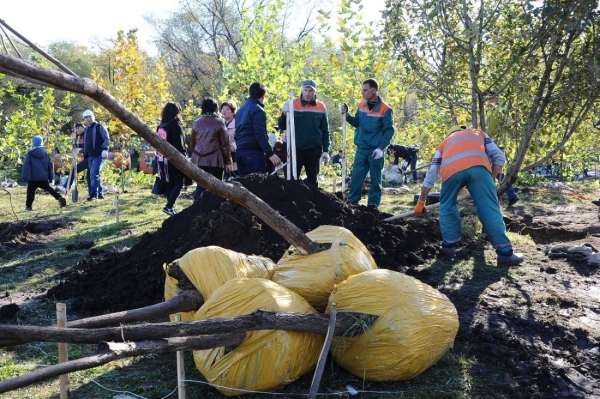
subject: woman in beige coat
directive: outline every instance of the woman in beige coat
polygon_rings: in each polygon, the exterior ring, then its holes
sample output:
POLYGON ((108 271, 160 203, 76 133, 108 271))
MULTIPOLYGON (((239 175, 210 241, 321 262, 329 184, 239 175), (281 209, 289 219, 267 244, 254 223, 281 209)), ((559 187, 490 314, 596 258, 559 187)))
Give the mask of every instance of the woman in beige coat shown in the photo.
MULTIPOLYGON (((191 161, 199 167, 212 175, 221 181, 225 170, 231 170, 232 162, 229 139, 224 121, 217 115, 218 105, 215 99, 206 97, 201 104, 202 114, 200 118, 194 121, 192 131, 190 146, 192 150, 192 156, 191 161)), ((194 194, 194 199, 198 199, 204 188, 199 185, 194 194)))
POLYGON ((236 104, 233 100, 229 100, 222 103, 220 107, 221 114, 224 120, 228 135, 230 144, 230 150, 232 161, 231 177, 236 177, 237 166, 235 157, 236 153, 236 144, 234 136, 235 134, 235 114, 237 110, 236 104))

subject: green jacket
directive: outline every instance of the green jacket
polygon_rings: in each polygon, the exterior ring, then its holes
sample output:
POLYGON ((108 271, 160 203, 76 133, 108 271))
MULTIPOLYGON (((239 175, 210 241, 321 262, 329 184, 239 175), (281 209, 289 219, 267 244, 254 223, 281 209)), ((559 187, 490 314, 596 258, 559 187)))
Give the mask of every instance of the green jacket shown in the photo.
MULTIPOLYGON (((330 140, 330 135, 327 112, 325 105, 316 99, 308 103, 299 97, 293 101, 294 113, 295 139, 297 150, 304 150, 318 148, 322 148, 322 151, 329 152, 330 140)), ((286 115, 282 113, 278 120, 278 125, 281 130, 286 130, 286 115)), ((286 132, 288 139, 290 136, 290 132, 286 132)))
POLYGON ((356 146, 363 149, 372 150, 379 148, 384 151, 393 138, 394 133, 393 110, 379 97, 374 107, 370 111, 366 99, 361 102, 355 116, 347 115, 347 120, 349 124, 356 128, 354 138, 354 142, 356 146))

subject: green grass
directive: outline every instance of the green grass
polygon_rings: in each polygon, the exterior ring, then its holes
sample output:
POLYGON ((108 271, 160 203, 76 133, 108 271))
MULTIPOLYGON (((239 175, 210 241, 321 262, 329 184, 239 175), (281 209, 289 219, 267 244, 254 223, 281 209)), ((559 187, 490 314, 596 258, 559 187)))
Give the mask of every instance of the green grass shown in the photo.
MULTIPOLYGON (((71 270, 78 261, 88 256, 89 249, 69 251, 65 249, 67 245, 83 241, 94 241, 96 248, 112 251, 122 251, 135 245, 143 233, 156 231, 167 216, 161 212, 166 200, 152 195, 149 187, 137 188, 127 187, 128 192, 119 195, 119 223, 115 222, 114 197, 108 196, 104 201, 85 202, 85 188, 81 187, 80 201, 61 210, 53 198, 38 191, 33 212, 25 212, 25 188, 0 191, 0 220, 7 222, 23 222, 41 217, 58 217, 69 221, 68 227, 59 234, 53 235, 42 248, 32 250, 27 253, 18 253, 6 247, 0 250, 0 296, 6 292, 10 295, 27 293, 30 298, 21 306, 18 320, 2 320, 2 324, 55 325, 55 303, 49 300, 40 300, 35 297, 56 284, 55 275, 71 270), (139 232, 134 235, 121 234, 127 229, 135 229, 139 232)), ((376 383, 360 380, 329 362, 320 389, 321 393, 344 391, 347 384, 361 391, 372 391, 359 394, 361 398, 465 398, 488 397, 499 384, 510 384, 510 381, 497 381, 504 376, 493 365, 485 364, 476 344, 464 343, 451 350, 434 366, 413 380, 391 383, 376 383)), ((128 391, 145 398, 162 398, 172 393, 176 386, 175 354, 126 358, 95 368, 70 374, 71 398, 112 398, 120 391, 128 391)), ((506 277, 506 272, 495 267, 495 257, 489 250, 482 254, 460 257, 458 262, 449 262, 442 259, 432 259, 417 267, 417 271, 429 271, 431 281, 441 284, 459 284, 472 278, 493 283, 506 277)), ((0 349, 0 380, 15 377, 36 369, 58 363, 57 345, 49 343, 34 343, 13 347, 0 349)), ((21 389, 0 395, 0 398, 59 398, 58 377, 21 389)), ((413 209, 413 195, 421 190, 416 184, 409 193, 398 195, 384 195, 380 211, 394 214, 413 209)), ((191 353, 185 353, 186 378, 198 381, 187 383, 187 399, 207 398, 207 388, 202 384, 204 380, 194 366, 191 353)), ((569 195, 550 193, 547 195, 530 196, 520 193, 523 203, 535 205, 550 203, 555 205, 570 204, 569 195)), ((296 382, 278 391, 287 398, 306 396, 313 373, 309 373, 296 382)), ((69 358, 74 359, 92 355, 95 350, 94 345, 69 345, 69 358)), ((475 216, 464 219, 464 232, 476 240, 481 234, 481 226, 475 216)), ((510 237, 517 245, 530 242, 528 237, 510 233, 510 237)), ((190 199, 180 198, 176 207, 183 208, 192 204, 190 199)), ((273 396, 266 394, 250 394, 246 398, 267 398, 273 396)), ((330 179, 320 184, 327 191, 332 192, 330 179)), ((593 193, 598 187, 596 182, 591 182, 588 192, 593 193)), ((437 218, 437 211, 432 211, 426 217, 437 218)), ((513 268, 510 273, 522 273, 518 268, 513 268)), ((167 397, 177 398, 177 392, 167 397)))

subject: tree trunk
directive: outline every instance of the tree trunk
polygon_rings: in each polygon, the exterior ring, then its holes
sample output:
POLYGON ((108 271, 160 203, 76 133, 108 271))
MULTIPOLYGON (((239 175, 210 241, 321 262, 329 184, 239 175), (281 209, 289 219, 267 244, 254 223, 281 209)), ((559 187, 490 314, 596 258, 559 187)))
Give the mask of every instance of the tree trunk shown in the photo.
MULTIPOLYGON (((40 341, 45 342, 60 342, 84 344, 95 344, 102 341, 116 341, 120 342, 131 341, 153 340, 167 338, 231 332, 242 332, 271 329, 326 334, 328 329, 329 315, 319 314, 280 313, 260 311, 251 314, 232 318, 223 318, 188 322, 170 323, 151 323, 139 325, 91 329, 9 325, 0 326, 0 339, 13 339, 18 335, 20 343, 40 341)), ((377 316, 356 313, 342 312, 337 315, 335 330, 335 335, 355 335, 363 332, 362 326, 370 324, 377 316)))
POLYGON ((66 362, 40 369, 8 380, 0 381, 0 393, 6 392, 27 386, 40 381, 76 371, 83 370, 99 366, 121 358, 179 351, 208 349, 216 347, 236 345, 242 342, 244 333, 225 333, 223 334, 194 337, 170 338, 163 340, 121 343, 103 342, 98 345, 98 351, 96 355, 66 362))
POLYGON ((104 89, 91 79, 75 77, 25 60, 4 55, 0 55, 0 68, 5 74, 32 81, 40 82, 60 89, 85 95, 96 101, 168 158, 183 173, 205 189, 215 194, 238 203, 247 208, 283 237, 290 244, 297 248, 302 254, 306 255, 314 252, 317 247, 299 228, 283 217, 262 200, 238 184, 226 183, 213 177, 190 162, 164 139, 157 135, 140 119, 121 104, 104 89))

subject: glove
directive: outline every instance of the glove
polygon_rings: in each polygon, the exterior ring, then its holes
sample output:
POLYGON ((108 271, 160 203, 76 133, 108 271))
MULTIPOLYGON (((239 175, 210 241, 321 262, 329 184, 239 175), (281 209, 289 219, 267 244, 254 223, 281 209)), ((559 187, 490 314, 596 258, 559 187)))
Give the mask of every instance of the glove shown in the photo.
POLYGON ((419 216, 423 216, 423 215, 426 211, 425 206, 425 202, 420 200, 418 200, 417 204, 415 207, 414 211, 415 215, 419 216))
POLYGON ((281 164, 281 159, 275 154, 273 154, 273 155, 269 157, 269 159, 273 164, 275 167, 281 164))
POLYGON ((330 157, 328 153, 329 152, 323 152, 320 158, 321 163, 325 164, 323 165, 328 165, 330 161, 330 157))
POLYGON ((375 160, 382 158, 383 154, 382 150, 378 148, 373 151, 372 155, 375 160))
POLYGON ((347 103, 343 103, 340 107, 340 112, 341 114, 345 114, 348 113, 348 107, 347 103))
POLYGON ((102 157, 102 159, 106 159, 108 156, 108 152, 105 150, 103 150, 101 155, 102 157))
POLYGON ((408 166, 408 162, 406 161, 402 163, 402 170, 406 170, 408 166))
POLYGON ((285 102, 287 103, 284 103, 283 108, 283 113, 288 113, 289 111, 289 102, 285 102))

